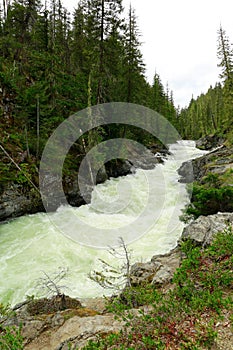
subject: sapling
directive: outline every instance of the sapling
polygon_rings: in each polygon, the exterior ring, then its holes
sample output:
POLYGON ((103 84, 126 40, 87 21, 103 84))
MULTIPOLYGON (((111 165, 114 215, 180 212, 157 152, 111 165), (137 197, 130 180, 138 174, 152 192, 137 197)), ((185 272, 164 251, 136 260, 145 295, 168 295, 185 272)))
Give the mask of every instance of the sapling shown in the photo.
POLYGON ((119 261, 123 261, 120 266, 116 267, 106 261, 102 259, 99 259, 101 263, 102 267, 101 271, 94 270, 89 274, 89 278, 100 285, 102 288, 116 291, 120 291, 124 288, 131 288, 130 270, 131 268, 131 253, 129 250, 122 237, 119 237, 119 246, 116 248, 110 247, 108 251, 113 257, 119 261))
POLYGON ((50 275, 44 271, 42 271, 44 275, 44 276, 38 279, 37 287, 41 289, 46 291, 46 295, 48 296, 52 295, 59 296, 64 295, 63 290, 68 288, 64 285, 59 283, 62 281, 66 278, 68 272, 68 268, 61 267, 59 271, 54 273, 50 275))

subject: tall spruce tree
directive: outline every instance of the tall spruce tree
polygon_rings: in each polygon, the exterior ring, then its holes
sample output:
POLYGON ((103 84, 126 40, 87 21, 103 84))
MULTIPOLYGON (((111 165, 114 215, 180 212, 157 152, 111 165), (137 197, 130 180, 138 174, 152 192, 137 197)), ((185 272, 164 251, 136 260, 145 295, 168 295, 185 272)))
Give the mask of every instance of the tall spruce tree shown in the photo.
POLYGON ((125 47, 125 65, 124 74, 126 81, 125 80, 126 97, 126 101, 129 102, 139 103, 140 90, 141 86, 142 78, 144 79, 145 66, 143 61, 142 56, 140 49, 141 44, 139 38, 140 34, 139 33, 135 11, 130 4, 127 24, 124 37, 125 47))
POLYGON ((232 45, 230 44, 228 36, 226 34, 225 30, 224 30, 221 25, 220 28, 218 32, 218 52, 217 50, 218 57, 220 62, 219 62, 218 66, 222 68, 222 72, 221 72, 220 76, 224 81, 226 80, 230 80, 232 79, 233 69, 233 54, 232 45))
POLYGON ((233 123, 233 48, 225 31, 221 26, 218 32, 218 57, 220 62, 219 65, 222 69, 220 76, 224 82, 223 92, 224 96, 224 118, 223 125, 227 130, 233 123))

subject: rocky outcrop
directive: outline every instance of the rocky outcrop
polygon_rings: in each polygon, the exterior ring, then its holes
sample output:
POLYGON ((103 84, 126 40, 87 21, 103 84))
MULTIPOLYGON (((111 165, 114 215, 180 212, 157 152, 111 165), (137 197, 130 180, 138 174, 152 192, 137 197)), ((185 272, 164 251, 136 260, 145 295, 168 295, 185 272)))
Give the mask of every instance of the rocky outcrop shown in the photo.
POLYGON ((44 210, 42 202, 39 195, 35 191, 34 189, 25 189, 20 185, 19 185, 13 183, 3 189, 2 190, 0 196, 0 221, 7 220, 5 219, 21 216, 27 214, 32 214, 44 210))
POLYGON ((186 227, 183 231, 180 242, 189 239, 196 245, 200 245, 205 247, 211 243, 216 233, 221 232, 228 228, 229 226, 233 228, 233 213, 220 213, 206 216, 201 216, 186 227))
POLYGON ((144 263, 137 263, 133 265, 130 272, 131 282, 132 286, 143 285, 151 283, 157 286, 160 286, 170 282, 174 274, 175 270, 179 267, 181 259, 181 254, 180 249, 176 248, 170 252, 166 254, 153 256, 150 262, 144 263))
MULTIPOLYGON (((82 317, 75 316, 65 322, 62 327, 55 330, 49 338, 45 338, 41 337, 35 340, 29 345, 25 347, 25 350, 58 350, 77 349, 81 349, 86 345, 88 341, 92 340, 96 340, 98 335, 106 335, 112 333, 116 333, 120 331, 124 324, 124 321, 116 320, 114 315, 110 314, 105 315, 98 315, 94 316, 82 317)), ((44 333, 43 336, 47 336, 44 333)))
POLYGON ((179 182, 188 183, 195 181, 202 183, 204 177, 209 173, 217 174, 222 175, 228 170, 233 168, 233 147, 220 146, 222 147, 213 151, 201 157, 197 158, 191 161, 183 163, 178 172, 181 177, 179 182))
POLYGON ((104 335, 111 333, 119 332, 124 325, 123 321, 116 320, 114 315, 105 312, 105 299, 100 298, 89 300, 85 300, 83 305, 76 299, 65 296, 66 305, 60 300, 60 296, 55 296, 49 299, 46 298, 24 302, 15 306, 12 315, 6 318, 0 318, 0 323, 4 326, 22 326, 22 335, 25 339, 24 350, 56 350, 81 349, 90 340, 95 339, 99 334, 104 335))
POLYGON ((196 147, 200 149, 206 150, 210 150, 217 147, 221 146, 224 142, 226 140, 222 137, 215 134, 213 135, 208 135, 196 141, 196 147))
POLYGON ((233 213, 219 213, 213 215, 205 216, 201 216, 184 228, 182 235, 178 243, 178 245, 175 249, 168 253, 163 255, 156 255, 152 257, 151 261, 144 263, 137 263, 132 266, 131 271, 131 284, 134 286, 151 283, 157 286, 161 286, 170 283, 176 270, 180 265, 183 255, 179 248, 180 244, 188 239, 192 241, 194 245, 200 245, 204 247, 211 243, 216 233, 221 232, 228 228, 230 225, 233 229, 233 213))

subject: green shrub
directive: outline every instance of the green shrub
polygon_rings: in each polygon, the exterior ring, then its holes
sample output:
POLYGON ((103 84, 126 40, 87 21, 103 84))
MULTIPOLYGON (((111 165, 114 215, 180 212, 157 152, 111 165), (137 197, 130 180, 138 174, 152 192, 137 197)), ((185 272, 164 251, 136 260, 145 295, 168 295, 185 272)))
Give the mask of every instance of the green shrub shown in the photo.
POLYGON ((233 212, 233 187, 229 186, 226 186, 218 188, 207 187, 200 185, 194 184, 193 189, 192 198, 192 202, 185 211, 187 215, 196 219, 201 215, 209 215, 214 214, 218 212, 233 212))
POLYGON ((23 338, 21 334, 21 328, 11 327, 2 327, 1 325, 0 330, 0 349, 3 350, 20 350, 24 348, 23 345, 23 338))

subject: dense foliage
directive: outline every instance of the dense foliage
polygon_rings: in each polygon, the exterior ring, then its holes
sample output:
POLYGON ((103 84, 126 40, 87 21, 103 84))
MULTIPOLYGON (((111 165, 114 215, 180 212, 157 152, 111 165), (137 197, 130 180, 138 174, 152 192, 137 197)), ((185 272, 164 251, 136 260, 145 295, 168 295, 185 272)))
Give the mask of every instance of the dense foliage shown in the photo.
POLYGON ((227 136, 228 142, 232 144, 233 136, 233 48, 225 31, 220 27, 218 34, 218 52, 219 66, 221 70, 220 78, 222 79, 222 83, 217 83, 214 88, 211 86, 206 94, 201 94, 196 100, 192 99, 188 107, 182 110, 179 115, 179 125, 180 131, 185 138, 198 140, 201 137, 211 134, 216 134, 227 136))
MULTIPOLYGON (((173 103, 172 94, 169 90, 165 91, 157 73, 151 87, 144 76, 145 69, 140 48, 140 37, 135 10, 130 6, 128 14, 124 19, 122 0, 117 0, 110 2, 106 0, 80 0, 72 16, 68 12, 60 0, 52 0, 44 5, 39 1, 31 0, 17 0, 10 2, 5 2, 4 10, 0 19, 0 135, 3 146, 18 164, 26 163, 34 182, 37 178, 32 173, 36 170, 31 164, 38 164, 44 145, 52 132, 61 122, 72 114, 89 106, 114 101, 135 103, 150 107, 160 112, 171 121, 176 119, 176 111, 173 103)), ((129 127, 118 126, 94 131, 86 138, 86 148, 103 139, 118 137, 129 137, 137 139, 143 139, 147 145, 151 140, 149 135, 129 127)), ((9 174, 14 180, 16 168, 1 150, 1 173, 2 179, 9 179, 9 174)), ((82 144, 77 144, 76 154, 83 154, 82 144)))

